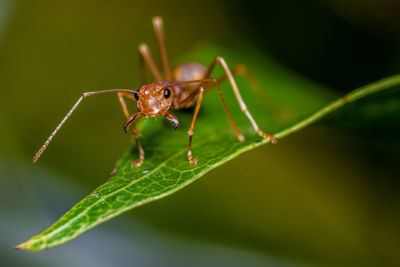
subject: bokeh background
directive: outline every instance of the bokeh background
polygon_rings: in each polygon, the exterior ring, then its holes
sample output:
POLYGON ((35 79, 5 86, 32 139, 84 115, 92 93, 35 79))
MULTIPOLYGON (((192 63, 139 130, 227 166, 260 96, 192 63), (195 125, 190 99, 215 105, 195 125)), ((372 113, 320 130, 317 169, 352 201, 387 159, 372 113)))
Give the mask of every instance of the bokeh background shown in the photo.
POLYGON ((164 17, 170 58, 176 60, 200 41, 209 40, 227 45, 245 41, 288 68, 340 94, 390 75, 399 73, 400 51, 400 3, 395 0, 250 1, 238 0, 104 1, 0 0, 0 266, 296 266, 300 265, 344 266, 400 266, 400 216, 399 173, 400 147, 397 137, 386 140, 385 135, 396 136, 398 129, 383 129, 370 125, 371 132, 355 131, 352 127, 314 126, 287 138, 275 146, 265 146, 246 153, 206 175, 197 182, 169 197, 136 209, 94 229, 68 244, 40 253, 13 251, 12 246, 43 230, 108 177, 117 160, 130 143, 131 137, 121 133, 121 124, 124 120, 115 97, 100 97, 86 102, 62 131, 38 165, 31 165, 31 158, 67 110, 83 91, 95 89, 138 87, 137 44, 147 42, 153 50, 155 45, 150 19, 158 14, 164 17))

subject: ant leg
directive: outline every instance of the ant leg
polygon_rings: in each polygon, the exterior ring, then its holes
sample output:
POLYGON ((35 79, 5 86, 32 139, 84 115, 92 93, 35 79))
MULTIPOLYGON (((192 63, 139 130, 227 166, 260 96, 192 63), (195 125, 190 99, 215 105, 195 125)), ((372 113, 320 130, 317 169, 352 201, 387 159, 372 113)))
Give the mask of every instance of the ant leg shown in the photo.
POLYGON ((220 98, 222 102, 224 110, 227 116, 229 123, 237 138, 240 142, 244 142, 244 137, 240 132, 234 122, 231 116, 224 99, 220 88, 217 79, 211 78, 206 78, 201 80, 183 81, 173 82, 169 84, 172 85, 181 85, 198 84, 202 88, 206 88, 206 92, 207 91, 214 86, 216 86, 218 90, 220 98))
MULTIPOLYGON (((131 123, 131 129, 134 136, 137 147, 139 151, 139 160, 131 162, 131 166, 134 167, 139 166, 143 163, 144 157, 144 151, 139 140, 139 136, 141 136, 140 132, 137 130, 134 123, 131 123)), ((124 96, 136 101, 134 98, 135 97, 130 94, 122 93, 118 93, 118 99, 124 114, 127 119, 131 118, 130 117, 130 114, 128 110, 127 106, 123 98, 124 96)))
POLYGON ((215 79, 213 79, 213 82, 216 86, 218 90, 220 98, 222 102, 224 109, 225 112, 228 119, 229 123, 239 142, 244 142, 245 138, 244 137, 238 129, 231 116, 225 101, 222 94, 222 90, 220 88, 218 81, 215 79))
MULTIPOLYGON (((268 97, 268 95, 264 89, 263 91, 263 86, 255 76, 245 64, 239 64, 230 70, 233 76, 240 75, 242 75, 249 84, 251 89, 257 94, 262 95, 262 99, 268 97)), ((221 76, 217 78, 217 79, 219 83, 220 83, 224 82, 227 78, 226 74, 221 76)))
POLYGON ((163 22, 162 18, 157 16, 152 19, 154 30, 156 35, 159 49, 162 63, 165 76, 166 81, 172 81, 172 76, 170 68, 169 63, 167 52, 164 35, 163 22))
POLYGON ((191 164, 197 164, 198 160, 192 156, 191 145, 192 147, 192 137, 194 133, 194 129, 196 120, 200 107, 201 103, 203 99, 204 92, 204 88, 200 86, 200 90, 197 102, 192 120, 190 127, 188 131, 189 138, 188 153, 188 159, 191 164))
POLYGON ((139 58, 139 69, 140 73, 139 76, 141 84, 146 84, 147 82, 146 68, 146 64, 143 56, 140 53, 139 58))
POLYGON ((139 51, 140 56, 141 56, 144 63, 146 63, 155 79, 158 81, 162 81, 162 77, 158 69, 155 64, 147 45, 143 43, 141 44, 140 44, 138 49, 139 51))
POLYGON ((237 99, 242 111, 243 111, 250 121, 255 131, 262 137, 271 140, 271 143, 275 143, 277 142, 277 138, 275 136, 264 133, 258 126, 254 119, 248 110, 240 94, 239 90, 231 72, 228 67, 224 59, 218 56, 213 61, 210 66, 209 65, 208 71, 205 77, 209 77, 216 64, 219 63, 221 64, 228 79, 231 85, 233 91, 237 99))
POLYGON ((118 92, 118 93, 122 92, 129 93, 137 93, 137 91, 126 89, 112 89, 108 90, 92 92, 87 92, 82 94, 82 95, 62 120, 48 138, 39 150, 35 155, 32 161, 35 164, 45 150, 56 134, 64 124, 67 120, 77 108, 82 101, 84 99, 90 96, 92 96, 105 93, 113 93, 118 92))

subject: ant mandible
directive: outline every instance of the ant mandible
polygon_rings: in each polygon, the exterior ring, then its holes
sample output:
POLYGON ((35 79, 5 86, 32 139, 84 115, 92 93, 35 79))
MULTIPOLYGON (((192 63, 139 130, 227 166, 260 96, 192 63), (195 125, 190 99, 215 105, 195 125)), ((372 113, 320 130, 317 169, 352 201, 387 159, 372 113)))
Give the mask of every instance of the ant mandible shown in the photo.
POLYGON ((171 71, 167 54, 164 36, 163 22, 161 17, 154 17, 152 21, 160 52, 162 65, 164 72, 164 79, 154 62, 146 44, 139 44, 140 63, 142 78, 145 81, 145 67, 147 66, 157 82, 145 84, 137 91, 128 89, 114 89, 92 92, 87 92, 83 94, 53 132, 33 158, 33 164, 37 161, 58 131, 75 110, 84 98, 100 94, 109 93, 117 93, 120 105, 127 120, 123 126, 125 131, 130 125, 139 151, 139 159, 132 162, 131 167, 139 166, 143 163, 144 157, 144 151, 139 140, 139 133, 134 124, 134 120, 144 116, 148 117, 163 116, 174 124, 176 129, 179 125, 178 119, 175 116, 168 112, 169 108, 178 109, 188 108, 194 105, 197 100, 191 124, 188 133, 189 137, 188 154, 188 160, 191 164, 195 164, 199 161, 192 156, 191 148, 196 119, 205 93, 216 87, 230 125, 239 142, 244 142, 244 137, 238 129, 231 116, 225 102, 220 88, 219 83, 227 79, 231 86, 239 104, 241 109, 249 119, 254 129, 261 137, 269 139, 273 143, 277 143, 277 138, 272 135, 266 134, 260 129, 247 108, 241 96, 237 85, 232 74, 246 73, 247 69, 239 65, 231 71, 222 57, 217 56, 211 63, 208 68, 198 63, 192 62, 184 63, 177 66, 171 71), (137 112, 131 115, 127 108, 124 98, 125 97, 137 102, 137 112), (210 77, 217 63, 221 64, 225 74, 221 77, 217 79, 210 77))

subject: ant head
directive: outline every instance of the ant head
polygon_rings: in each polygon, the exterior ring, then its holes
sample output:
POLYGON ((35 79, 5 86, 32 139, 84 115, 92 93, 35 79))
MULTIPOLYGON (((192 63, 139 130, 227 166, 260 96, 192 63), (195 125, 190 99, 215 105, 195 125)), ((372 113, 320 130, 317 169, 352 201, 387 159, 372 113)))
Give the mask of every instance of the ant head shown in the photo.
POLYGON ((133 120, 143 116, 152 117, 162 115, 174 124, 176 129, 179 125, 177 118, 172 115, 168 110, 173 101, 174 94, 172 88, 169 83, 163 82, 157 83, 152 83, 144 85, 139 89, 139 92, 134 95, 137 101, 137 105, 138 111, 129 118, 124 125, 125 132, 127 127, 133 120))
POLYGON ((152 117, 152 116, 165 115, 169 108, 172 103, 174 95, 172 88, 168 88, 168 83, 159 82, 161 83, 152 83, 144 85, 139 89, 139 93, 134 94, 137 101, 137 106, 138 110, 145 116, 152 117))

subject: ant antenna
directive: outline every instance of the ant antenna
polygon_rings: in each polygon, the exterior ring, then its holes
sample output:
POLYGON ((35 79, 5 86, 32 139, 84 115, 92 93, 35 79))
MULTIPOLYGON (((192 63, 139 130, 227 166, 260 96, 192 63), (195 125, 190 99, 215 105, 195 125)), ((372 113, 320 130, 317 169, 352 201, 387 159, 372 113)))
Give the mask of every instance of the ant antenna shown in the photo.
POLYGON ((56 134, 64 124, 67 120, 77 108, 78 106, 84 98, 95 95, 106 93, 122 92, 129 93, 138 93, 138 91, 127 89, 112 89, 108 90, 92 92, 87 92, 82 94, 82 95, 67 114, 58 125, 39 150, 35 155, 32 161, 34 163, 36 163, 56 134))

